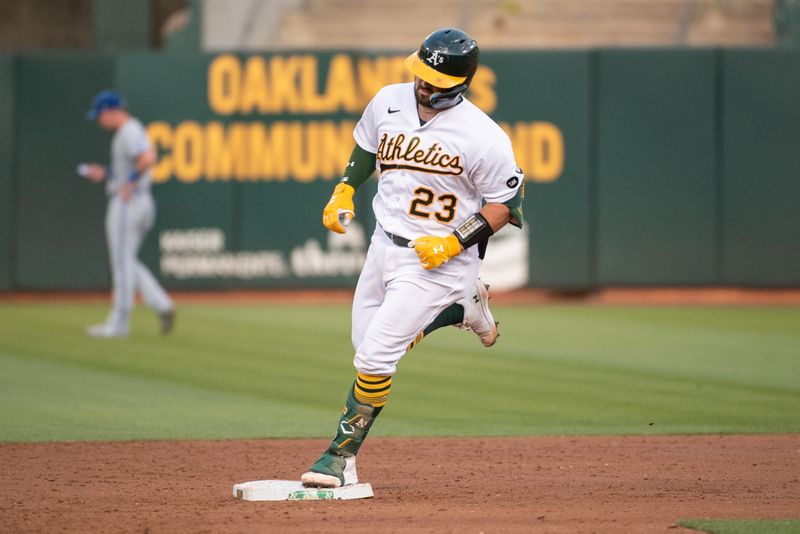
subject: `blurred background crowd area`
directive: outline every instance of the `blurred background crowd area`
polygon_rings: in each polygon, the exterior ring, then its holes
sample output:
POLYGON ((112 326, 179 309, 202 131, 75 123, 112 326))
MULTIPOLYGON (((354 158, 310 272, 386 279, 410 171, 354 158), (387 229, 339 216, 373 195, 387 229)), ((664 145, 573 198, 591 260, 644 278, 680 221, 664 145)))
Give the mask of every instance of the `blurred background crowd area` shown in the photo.
POLYGON ((426 27, 459 26, 473 35, 485 49, 575 48, 601 46, 765 46, 800 43, 800 0, 436 0, 407 0, 401 3, 377 0, 19 0, 0 3, 0 51, 43 49, 90 49, 108 51, 128 49, 165 48, 173 36, 191 27, 198 34, 193 41, 207 51, 343 48, 369 50, 413 48, 419 44, 421 23, 426 27))

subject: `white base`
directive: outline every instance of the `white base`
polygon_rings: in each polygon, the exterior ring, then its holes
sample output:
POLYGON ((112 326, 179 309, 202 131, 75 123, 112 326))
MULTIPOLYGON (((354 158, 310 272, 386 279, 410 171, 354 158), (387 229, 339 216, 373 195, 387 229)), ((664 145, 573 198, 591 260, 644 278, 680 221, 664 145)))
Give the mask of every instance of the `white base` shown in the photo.
POLYGON ((233 496, 240 499, 250 501, 316 500, 343 500, 367 498, 373 497, 372 486, 368 483, 364 483, 349 485, 337 488, 314 488, 304 487, 300 481, 277 480, 263 480, 240 483, 233 486, 233 496))

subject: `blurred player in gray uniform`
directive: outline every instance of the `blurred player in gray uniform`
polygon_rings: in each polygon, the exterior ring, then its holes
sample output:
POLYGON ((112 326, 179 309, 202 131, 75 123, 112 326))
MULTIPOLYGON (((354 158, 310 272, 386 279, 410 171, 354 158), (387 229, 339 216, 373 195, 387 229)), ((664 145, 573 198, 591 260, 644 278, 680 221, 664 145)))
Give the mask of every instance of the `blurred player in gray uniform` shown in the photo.
POLYGON ((87 328, 88 335, 94 337, 123 337, 128 335, 130 318, 137 290, 141 295, 143 301, 158 314, 162 334, 170 332, 174 322, 174 303, 146 266, 137 259, 140 246, 155 220, 155 204, 150 191, 151 169, 156 161, 156 154, 141 123, 127 111, 125 100, 116 91, 102 91, 95 96, 86 117, 87 121, 96 121, 99 127, 114 133, 111 148, 111 166, 107 167, 97 163, 79 164, 78 173, 96 183, 106 180, 106 191, 108 198, 105 226, 113 280, 113 307, 105 322, 87 328))

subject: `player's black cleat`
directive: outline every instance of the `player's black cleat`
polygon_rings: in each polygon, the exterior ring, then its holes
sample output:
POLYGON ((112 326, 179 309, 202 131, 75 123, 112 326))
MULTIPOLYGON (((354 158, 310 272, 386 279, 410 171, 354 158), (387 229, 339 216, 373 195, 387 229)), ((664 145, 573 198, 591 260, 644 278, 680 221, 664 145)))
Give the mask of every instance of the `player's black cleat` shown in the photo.
POLYGON ((160 327, 160 331, 162 335, 168 334, 172 331, 174 327, 175 315, 175 311, 176 310, 172 309, 165 312, 159 314, 160 327))

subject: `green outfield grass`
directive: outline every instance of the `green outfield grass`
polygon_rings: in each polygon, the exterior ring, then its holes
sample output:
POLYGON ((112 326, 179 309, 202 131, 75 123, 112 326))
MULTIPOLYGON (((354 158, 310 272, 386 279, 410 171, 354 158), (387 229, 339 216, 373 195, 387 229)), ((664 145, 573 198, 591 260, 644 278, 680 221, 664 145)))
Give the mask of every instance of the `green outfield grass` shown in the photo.
MULTIPOLYGON (((800 433, 800 308, 639 308, 556 305, 531 307, 496 307, 502 335, 496 347, 484 349, 474 335, 449 328, 435 333, 402 359, 393 387, 392 398, 372 435, 515 435, 713 433, 800 433)), ((135 312, 132 337, 122 340, 94 340, 83 335, 85 326, 104 317, 106 305, 1 303, 0 308, 0 441, 95 440, 329 436, 353 378, 349 306, 289 306, 285 305, 181 306, 175 333, 167 338, 158 335, 155 317, 141 307, 135 312)))
POLYGON ((800 520, 793 519, 779 520, 732 520, 710 519, 695 519, 687 520, 683 519, 678 521, 678 526, 696 530, 713 534, 796 534, 800 533, 800 520))

